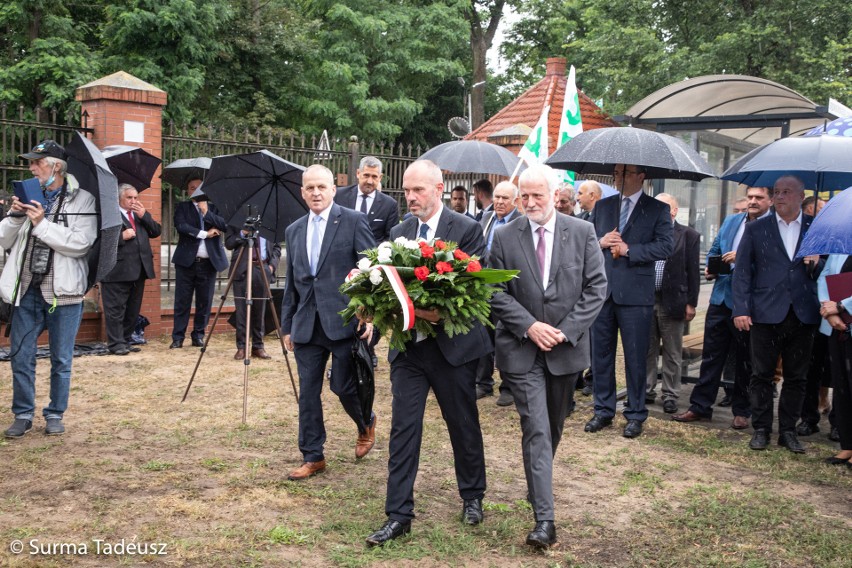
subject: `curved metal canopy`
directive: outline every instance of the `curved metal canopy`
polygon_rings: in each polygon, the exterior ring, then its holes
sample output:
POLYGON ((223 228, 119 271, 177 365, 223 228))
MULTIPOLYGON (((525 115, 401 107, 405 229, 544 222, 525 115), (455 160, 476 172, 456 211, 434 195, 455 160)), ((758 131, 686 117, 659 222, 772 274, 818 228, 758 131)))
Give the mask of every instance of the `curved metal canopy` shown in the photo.
POLYGON ((704 130, 712 131, 756 145, 762 145, 783 137, 801 134, 836 117, 826 106, 820 106, 788 87, 762 78, 739 75, 709 75, 674 83, 651 94, 632 106, 619 120, 637 126, 665 131, 704 130))

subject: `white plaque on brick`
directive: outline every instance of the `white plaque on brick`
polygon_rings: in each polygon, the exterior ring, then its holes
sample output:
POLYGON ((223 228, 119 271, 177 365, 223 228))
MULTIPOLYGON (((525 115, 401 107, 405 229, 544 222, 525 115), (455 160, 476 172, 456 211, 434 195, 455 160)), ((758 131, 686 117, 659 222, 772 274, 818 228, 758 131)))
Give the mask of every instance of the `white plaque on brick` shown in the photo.
POLYGON ((144 128, 144 122, 130 121, 125 120, 124 123, 124 141, 126 142, 145 143, 144 128))

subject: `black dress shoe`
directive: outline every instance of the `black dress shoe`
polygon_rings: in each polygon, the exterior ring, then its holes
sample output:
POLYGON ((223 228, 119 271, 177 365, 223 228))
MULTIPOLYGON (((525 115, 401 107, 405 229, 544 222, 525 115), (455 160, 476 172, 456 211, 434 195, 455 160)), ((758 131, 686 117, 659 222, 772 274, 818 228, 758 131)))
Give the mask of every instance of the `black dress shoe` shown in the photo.
POLYGON ((626 425, 623 431, 623 436, 626 438, 637 438, 642 434, 643 426, 642 422, 638 420, 628 420, 626 425))
POLYGON ((192 347, 203 347, 204 343, 202 339, 196 338, 192 338, 191 343, 192 347))
POLYGON ((389 541, 410 533, 411 525, 410 521, 403 523, 393 520, 388 520, 380 529, 366 538, 366 542, 368 546, 373 546, 382 545, 389 541))
POLYGON ((799 441, 795 432, 789 431, 780 433, 778 440, 778 445, 786 448, 793 453, 802 454, 806 452, 804 445, 799 441))
POLYGON ((796 428, 796 435, 806 437, 819 432, 820 430, 819 426, 815 424, 808 423, 803 421, 798 424, 796 428))
POLYGON ((170 344, 169 348, 172 349, 182 348, 183 344, 183 342, 179 340, 175 340, 170 344))
POLYGON ((676 401, 670 399, 664 401, 663 406, 664 412, 668 414, 674 414, 678 412, 678 407, 676 401))
POLYGON ((465 523, 469 525, 477 525, 481 523, 483 519, 482 499, 464 499, 462 518, 465 523))
POLYGON ((827 438, 831 441, 837 442, 840 441, 840 437, 838 428, 836 426, 832 426, 830 432, 827 438))
POLYGON ((134 346, 129 346, 127 349, 128 351, 133 353, 137 352, 141 352, 141 348, 134 346))
POLYGON ((752 438, 749 444, 749 447, 754 450, 764 450, 768 447, 769 443, 769 431, 764 429, 756 429, 753 434, 752 438))
POLYGON ((604 428, 612 425, 612 418, 606 418, 602 416, 595 414, 586 424, 583 431, 592 433, 600 431, 604 428))
POLYGON ((732 406, 732 396, 728 394, 725 394, 721 401, 719 402, 717 406, 722 407, 728 407, 732 406))
POLYGON ((844 458, 839 458, 833 456, 825 458, 824 462, 830 465, 848 465, 850 462, 850 458, 842 459, 844 458))
POLYGON ((493 388, 489 387, 477 386, 476 389, 476 398, 481 399, 486 397, 493 396, 493 388))
POLYGON ((125 356, 129 354, 130 352, 127 347, 121 347, 113 349, 109 351, 112 355, 125 356))
POLYGON ((537 521, 534 528, 527 536, 525 543, 540 549, 547 549, 556 542, 556 536, 555 525, 553 521, 537 521))

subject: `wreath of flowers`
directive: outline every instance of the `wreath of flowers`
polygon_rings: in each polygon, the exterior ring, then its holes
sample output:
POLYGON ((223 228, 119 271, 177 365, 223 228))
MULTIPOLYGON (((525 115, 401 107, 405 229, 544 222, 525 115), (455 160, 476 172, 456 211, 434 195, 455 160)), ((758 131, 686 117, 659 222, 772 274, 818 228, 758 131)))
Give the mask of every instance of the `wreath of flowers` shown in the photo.
POLYGON ((355 316, 371 322, 381 334, 389 338, 390 348, 402 351, 406 342, 412 339, 412 334, 418 332, 428 337, 436 336, 436 326, 441 326, 448 336, 467 333, 476 321, 491 328, 489 300, 495 291, 494 284, 510 280, 518 274, 519 270, 499 270, 483 268, 477 255, 471 256, 459 249, 457 243, 441 240, 410 240, 401 236, 392 242, 383 242, 376 248, 363 251, 364 256, 350 273, 339 290, 350 298, 347 308, 340 312, 347 324, 355 316), (404 330, 404 301, 392 282, 396 273, 414 308, 436 310, 441 319, 435 326, 421 318, 412 318, 413 326, 404 330))

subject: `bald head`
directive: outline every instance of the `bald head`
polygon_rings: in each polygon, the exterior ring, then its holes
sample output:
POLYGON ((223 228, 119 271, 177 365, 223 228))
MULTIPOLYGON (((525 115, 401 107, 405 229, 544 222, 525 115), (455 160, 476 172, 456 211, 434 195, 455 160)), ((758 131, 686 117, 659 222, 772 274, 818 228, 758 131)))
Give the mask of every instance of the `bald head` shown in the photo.
POLYGON ((602 189, 600 185, 593 180, 585 180, 578 186, 576 199, 583 211, 590 212, 593 210, 596 203, 602 196, 602 189))
POLYGON ((678 212, 678 204, 677 200, 673 195, 665 193, 659 193, 655 198, 659 201, 663 202, 669 205, 671 218, 673 222, 678 212))

